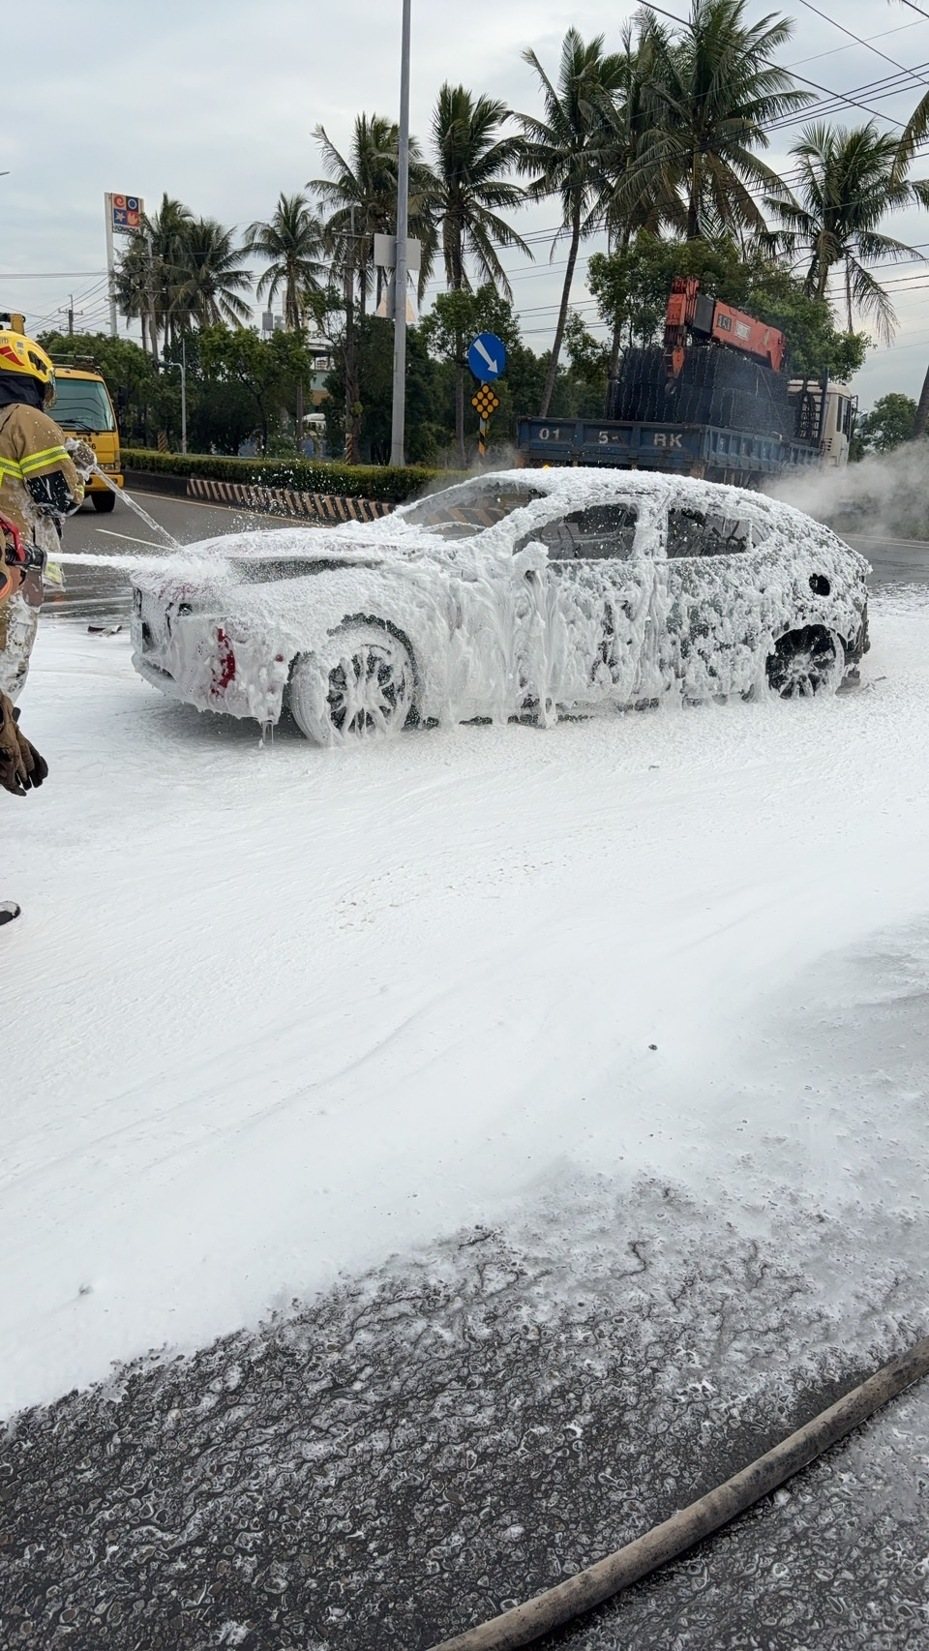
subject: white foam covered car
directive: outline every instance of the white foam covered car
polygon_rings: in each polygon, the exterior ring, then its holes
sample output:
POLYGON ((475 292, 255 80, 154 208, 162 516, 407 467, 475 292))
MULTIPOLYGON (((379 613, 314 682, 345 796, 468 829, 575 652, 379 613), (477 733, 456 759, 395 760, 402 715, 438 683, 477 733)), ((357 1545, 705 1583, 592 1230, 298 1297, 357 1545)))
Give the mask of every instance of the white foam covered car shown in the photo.
POLYGON ((145 679, 167 693, 200 708, 274 723, 288 707, 304 735, 321 744, 398 732, 411 722, 448 722, 534 713, 548 721, 564 710, 633 705, 675 695, 692 700, 770 690, 788 698, 832 691, 856 668, 867 645, 867 562, 828 530, 794 508, 742 490, 693 480, 613 470, 554 469, 487 474, 435 494, 373 524, 242 533, 208 541, 134 577, 132 633, 135 665, 145 679))

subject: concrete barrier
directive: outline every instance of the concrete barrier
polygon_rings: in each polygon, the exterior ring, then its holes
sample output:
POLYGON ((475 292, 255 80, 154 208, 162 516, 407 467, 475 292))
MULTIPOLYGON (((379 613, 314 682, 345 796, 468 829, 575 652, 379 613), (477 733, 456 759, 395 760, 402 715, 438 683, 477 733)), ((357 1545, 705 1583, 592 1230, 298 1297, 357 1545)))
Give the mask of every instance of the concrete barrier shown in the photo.
POLYGON ((303 492, 292 489, 272 488, 257 484, 245 484, 199 477, 188 477, 186 490, 188 497, 294 518, 316 520, 333 523, 353 520, 371 522, 391 512, 396 507, 384 501, 303 492))

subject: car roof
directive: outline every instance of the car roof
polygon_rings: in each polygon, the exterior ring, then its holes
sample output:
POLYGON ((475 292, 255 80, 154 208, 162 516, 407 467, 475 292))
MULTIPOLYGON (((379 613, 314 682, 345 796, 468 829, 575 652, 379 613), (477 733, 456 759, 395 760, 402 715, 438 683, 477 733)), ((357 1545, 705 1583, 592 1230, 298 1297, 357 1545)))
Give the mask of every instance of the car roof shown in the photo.
POLYGON ((670 473, 624 469, 611 466, 582 467, 555 466, 490 471, 453 484, 446 490, 450 492, 477 482, 491 486, 496 482, 518 485, 576 508, 600 502, 606 497, 622 497, 653 501, 660 506, 675 500, 703 509, 763 516, 776 525, 778 520, 786 527, 802 525, 807 534, 812 530, 828 537, 834 537, 829 529, 796 507, 753 490, 670 473))

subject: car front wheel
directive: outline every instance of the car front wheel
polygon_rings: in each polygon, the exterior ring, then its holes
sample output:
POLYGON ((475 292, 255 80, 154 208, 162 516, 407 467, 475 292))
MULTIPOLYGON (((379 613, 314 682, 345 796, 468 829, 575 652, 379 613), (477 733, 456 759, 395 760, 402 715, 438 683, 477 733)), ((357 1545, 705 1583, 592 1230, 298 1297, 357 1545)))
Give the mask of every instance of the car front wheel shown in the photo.
POLYGON ((98 513, 108 513, 112 512, 115 506, 115 495, 112 491, 108 490, 105 492, 92 492, 91 497, 94 509, 98 513))
POLYGON ((845 651, 840 639, 822 627, 811 626, 788 634, 779 639, 767 661, 767 675, 770 688, 783 699, 809 698, 818 693, 832 694, 840 687, 845 667, 845 651))
POLYGON ((410 718, 415 697, 415 674, 411 653, 403 641, 378 624, 358 622, 346 626, 328 639, 326 646, 317 653, 301 655, 294 665, 289 688, 290 709, 301 732, 317 745, 337 745, 385 737, 399 733, 410 718))

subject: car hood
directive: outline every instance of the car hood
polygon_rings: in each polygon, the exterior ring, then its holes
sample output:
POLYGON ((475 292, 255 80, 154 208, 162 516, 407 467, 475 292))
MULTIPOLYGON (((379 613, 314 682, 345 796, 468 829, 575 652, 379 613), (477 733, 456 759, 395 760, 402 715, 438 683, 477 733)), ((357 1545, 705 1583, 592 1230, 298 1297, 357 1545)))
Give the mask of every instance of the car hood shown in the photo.
POLYGON ((230 535, 193 544, 156 561, 149 559, 132 571, 131 582, 137 589, 164 596, 182 589, 186 597, 198 592, 205 596, 256 586, 267 587, 319 574, 354 568, 370 568, 396 561, 416 559, 421 549, 387 539, 383 533, 367 535, 362 527, 360 532, 318 529, 283 530, 262 533, 230 535))

